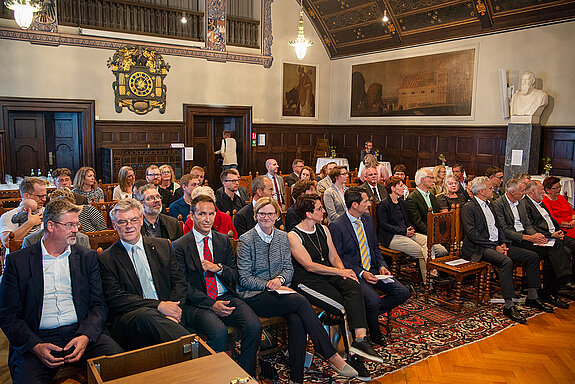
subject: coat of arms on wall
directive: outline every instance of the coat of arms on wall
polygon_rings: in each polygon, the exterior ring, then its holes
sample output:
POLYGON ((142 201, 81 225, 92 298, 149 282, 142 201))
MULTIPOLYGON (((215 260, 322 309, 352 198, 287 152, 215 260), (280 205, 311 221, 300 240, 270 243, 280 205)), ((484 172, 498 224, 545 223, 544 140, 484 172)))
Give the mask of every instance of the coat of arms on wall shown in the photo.
POLYGON ((115 93, 115 111, 121 113, 124 107, 138 114, 145 114, 157 107, 163 115, 166 107, 166 95, 167 87, 163 83, 170 66, 157 51, 137 46, 126 46, 117 50, 113 57, 108 59, 107 66, 111 68, 116 78, 112 85, 115 93))

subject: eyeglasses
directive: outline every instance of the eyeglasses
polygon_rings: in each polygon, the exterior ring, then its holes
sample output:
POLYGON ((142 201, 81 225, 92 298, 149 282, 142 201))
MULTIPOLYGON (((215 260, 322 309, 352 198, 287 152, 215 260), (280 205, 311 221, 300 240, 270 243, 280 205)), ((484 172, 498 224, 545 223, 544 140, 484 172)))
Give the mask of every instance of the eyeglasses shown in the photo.
POLYGON ((154 195, 146 197, 144 200, 147 201, 162 200, 161 195, 157 194, 159 195, 154 195))
POLYGON ((37 197, 41 199, 45 199, 47 198, 47 194, 42 194, 42 195, 31 193, 29 193, 29 194, 37 197))
POLYGON ((121 226, 127 226, 128 224, 128 223, 135 226, 136 225, 140 222, 141 222, 141 217, 134 217, 134 218, 127 220, 121 220, 115 221, 116 225, 121 226))
POLYGON ((147 174, 147 176, 152 177, 159 177, 162 175, 159 173, 155 174, 147 174))
POLYGON ((550 188, 552 190, 559 190, 561 189, 561 185, 557 185, 550 188))
POLYGON ((224 180, 224 182, 239 183, 240 181, 240 179, 227 179, 229 180, 224 180))
POLYGON ((316 211, 323 211, 324 209, 324 207, 322 206, 319 207, 314 209, 314 213, 316 211))
POLYGON ((65 223, 54 221, 52 221, 56 224, 59 224, 63 226, 64 228, 68 230, 77 229, 81 226, 81 223, 77 222, 71 222, 65 223))
POLYGON ((258 212, 257 215, 262 218, 272 218, 276 216, 277 214, 277 212, 258 212))

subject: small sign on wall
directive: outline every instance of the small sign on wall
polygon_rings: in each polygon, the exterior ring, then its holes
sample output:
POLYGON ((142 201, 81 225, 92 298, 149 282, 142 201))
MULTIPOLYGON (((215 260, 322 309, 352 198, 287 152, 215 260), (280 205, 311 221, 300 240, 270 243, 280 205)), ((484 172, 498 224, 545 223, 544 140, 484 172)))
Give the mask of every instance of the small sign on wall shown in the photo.
POLYGON ((265 133, 261 133, 259 134, 258 135, 258 146, 265 146, 266 144, 266 135, 265 133))

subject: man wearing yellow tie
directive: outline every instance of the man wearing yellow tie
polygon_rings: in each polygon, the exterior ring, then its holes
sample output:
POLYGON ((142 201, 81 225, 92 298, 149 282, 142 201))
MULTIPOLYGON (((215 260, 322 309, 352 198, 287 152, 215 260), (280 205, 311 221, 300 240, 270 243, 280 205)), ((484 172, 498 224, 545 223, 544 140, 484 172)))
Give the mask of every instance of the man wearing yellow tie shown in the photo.
POLYGON ((345 267, 353 270, 358 276, 366 306, 366 314, 370 336, 370 340, 374 343, 385 346, 386 342, 381 331, 378 316, 389 311, 406 301, 410 296, 409 290, 394 277, 389 279, 382 279, 380 275, 390 275, 379 249, 376 231, 373 220, 369 213, 370 202, 364 189, 357 187, 350 187, 344 195, 347 212, 336 219, 329 226, 335 247, 345 267), (382 290, 385 294, 381 299, 375 289, 382 290))

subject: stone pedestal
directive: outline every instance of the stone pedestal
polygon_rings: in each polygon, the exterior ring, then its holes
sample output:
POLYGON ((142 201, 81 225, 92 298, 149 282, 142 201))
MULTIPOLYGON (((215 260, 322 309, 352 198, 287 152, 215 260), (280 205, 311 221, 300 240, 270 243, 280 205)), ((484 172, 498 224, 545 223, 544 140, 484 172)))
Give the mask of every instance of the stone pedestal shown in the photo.
POLYGON ((534 174, 538 173, 538 167, 540 158, 541 124, 513 123, 509 123, 507 136, 505 161, 504 170, 504 177, 505 181, 516 176, 520 173, 525 173, 534 174), (523 151, 522 156, 522 165, 511 165, 512 161, 512 150, 519 150, 523 151))

